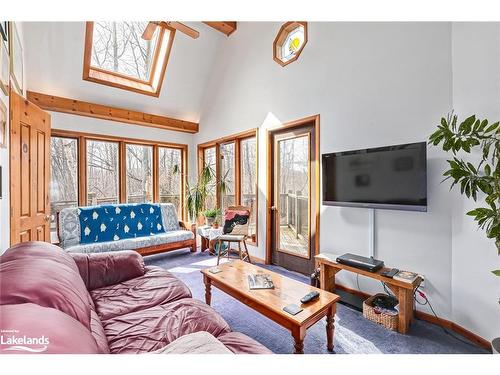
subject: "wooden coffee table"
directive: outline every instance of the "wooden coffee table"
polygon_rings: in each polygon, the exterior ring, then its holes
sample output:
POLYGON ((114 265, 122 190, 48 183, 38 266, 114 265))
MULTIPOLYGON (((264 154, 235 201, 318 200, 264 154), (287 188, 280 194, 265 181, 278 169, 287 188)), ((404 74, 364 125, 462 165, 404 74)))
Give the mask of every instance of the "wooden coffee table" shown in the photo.
POLYGON ((334 318, 336 311, 336 302, 341 298, 334 294, 294 280, 263 268, 238 260, 218 266, 223 271, 213 275, 207 268, 202 271, 205 287, 205 298, 207 305, 211 304, 211 286, 214 286, 277 323, 290 331, 295 342, 294 346, 296 354, 303 354, 303 342, 308 328, 326 316, 327 349, 333 352, 334 318), (249 290, 247 274, 263 273, 271 275, 275 288, 266 290, 249 290), (316 301, 306 304, 300 304, 300 298, 312 291, 318 291, 321 295, 316 301), (285 312, 283 308, 291 303, 302 307, 303 311, 294 316, 285 312))

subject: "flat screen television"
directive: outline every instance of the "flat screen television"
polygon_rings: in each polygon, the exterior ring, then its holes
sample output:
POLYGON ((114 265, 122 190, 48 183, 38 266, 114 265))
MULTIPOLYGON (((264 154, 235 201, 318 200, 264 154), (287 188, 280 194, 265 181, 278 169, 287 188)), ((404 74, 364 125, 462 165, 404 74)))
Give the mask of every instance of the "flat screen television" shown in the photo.
POLYGON ((426 142, 415 143, 324 154, 322 156, 323 204, 334 206, 360 207, 369 208, 420 211, 427 211, 427 173, 426 142))

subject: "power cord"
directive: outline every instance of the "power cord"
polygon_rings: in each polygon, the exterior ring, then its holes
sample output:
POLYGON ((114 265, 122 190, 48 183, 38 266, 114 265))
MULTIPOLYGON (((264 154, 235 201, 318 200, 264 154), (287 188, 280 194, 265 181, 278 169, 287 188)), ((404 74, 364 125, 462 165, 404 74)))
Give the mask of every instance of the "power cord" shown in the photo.
MULTIPOLYGON (((439 319, 430 301, 427 297, 424 292, 423 292, 417 287, 414 292, 413 297, 416 302, 417 303, 422 306, 428 305, 435 318, 439 319), (424 302, 418 301, 417 294, 422 298, 426 301, 424 302)), ((461 342, 470 346, 477 347, 474 343, 464 340, 460 337, 457 336, 453 333, 449 331, 444 327, 440 326, 446 334, 452 337, 461 342)), ((381 281, 384 291, 388 295, 397 298, 391 291, 387 286, 385 282, 381 281)))
MULTIPOLYGON (((439 319, 428 298, 427 297, 424 292, 423 292, 417 287, 414 292, 414 299, 419 305, 423 306, 428 305, 429 307, 436 319, 439 319), (425 302, 423 302, 419 301, 417 297, 417 292, 419 296, 425 300, 425 302)), ((457 336, 453 333, 447 330, 445 327, 441 326, 441 327, 446 334, 452 337, 461 342, 470 346, 477 347, 475 344, 468 341, 464 340, 460 337, 457 336)))

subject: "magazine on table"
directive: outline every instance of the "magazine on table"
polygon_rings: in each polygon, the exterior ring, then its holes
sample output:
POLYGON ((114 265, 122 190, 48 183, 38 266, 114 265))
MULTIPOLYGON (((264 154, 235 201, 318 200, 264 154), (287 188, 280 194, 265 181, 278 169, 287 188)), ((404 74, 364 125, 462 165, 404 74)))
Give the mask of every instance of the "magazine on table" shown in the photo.
POLYGON ((274 289, 274 284, 270 275, 268 274, 250 274, 252 275, 248 275, 248 279, 249 285, 250 290, 259 289, 274 289))

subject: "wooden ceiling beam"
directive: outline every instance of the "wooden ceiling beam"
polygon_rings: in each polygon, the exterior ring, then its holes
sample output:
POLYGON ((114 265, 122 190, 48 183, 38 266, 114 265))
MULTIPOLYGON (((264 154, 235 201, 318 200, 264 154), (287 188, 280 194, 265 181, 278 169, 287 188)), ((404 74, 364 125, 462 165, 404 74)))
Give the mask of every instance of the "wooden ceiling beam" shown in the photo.
POLYGON ((199 124, 194 122, 186 121, 168 117, 136 111, 87 102, 30 91, 27 91, 27 99, 41 108, 45 110, 83 116, 102 119, 112 121, 132 124, 188 133, 197 133, 199 129, 199 124))
POLYGON ((203 21, 205 24, 223 33, 227 36, 231 35, 237 28, 237 22, 233 21, 225 21, 219 22, 207 21, 203 21))

